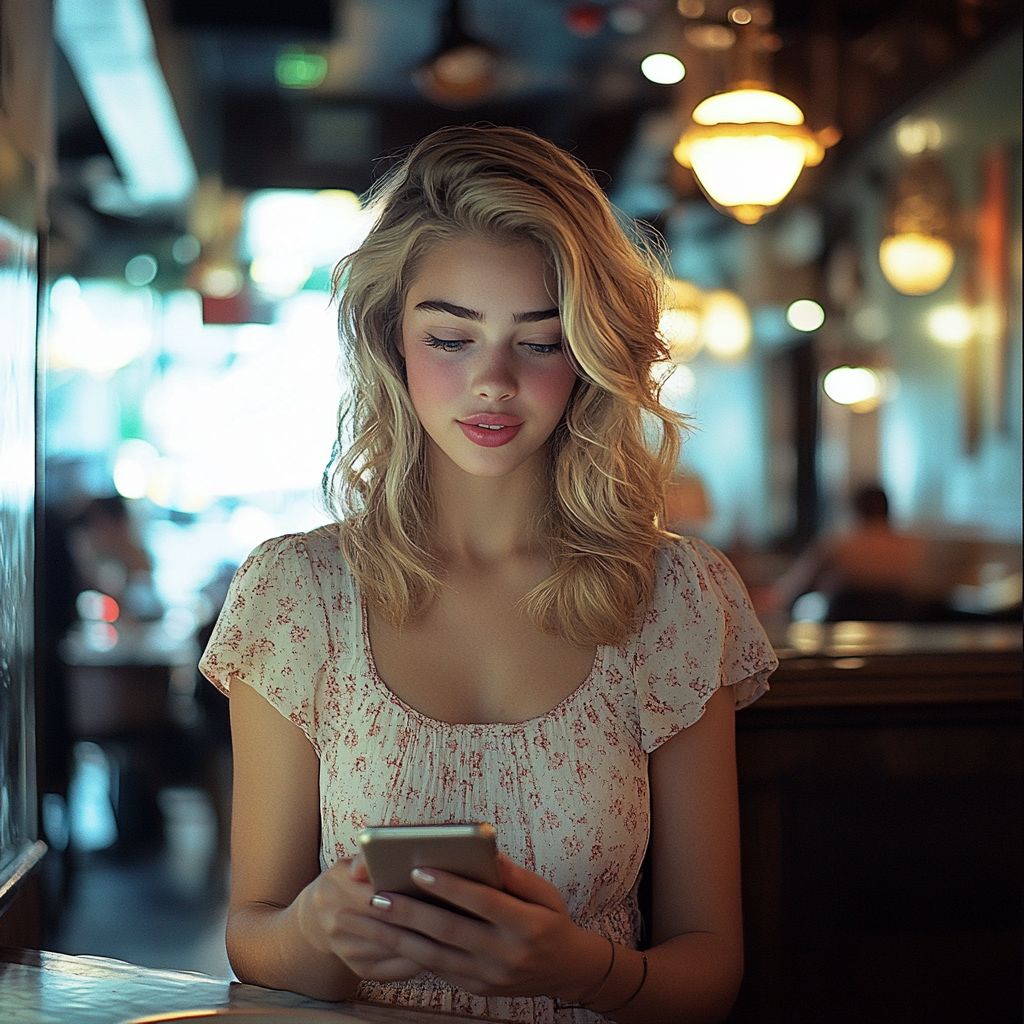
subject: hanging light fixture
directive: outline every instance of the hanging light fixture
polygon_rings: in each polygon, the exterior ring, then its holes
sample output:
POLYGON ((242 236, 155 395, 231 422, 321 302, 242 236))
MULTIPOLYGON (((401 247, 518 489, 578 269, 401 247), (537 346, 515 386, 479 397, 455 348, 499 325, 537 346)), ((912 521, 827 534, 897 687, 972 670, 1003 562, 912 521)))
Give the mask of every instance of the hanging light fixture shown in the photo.
POLYGON ((691 168, 704 193, 717 206, 747 224, 753 224, 782 201, 791 190, 805 166, 815 166, 822 161, 826 147, 838 141, 839 131, 832 127, 816 134, 805 125, 803 112, 794 102, 768 88, 767 75, 754 73, 754 60, 771 48, 765 30, 768 15, 764 8, 757 8, 766 15, 754 19, 745 7, 730 10, 730 19, 736 24, 735 41, 738 62, 744 71, 729 90, 706 98, 693 110, 692 121, 673 150, 675 158, 682 165, 691 168))
POLYGON ((929 294, 941 287, 950 276, 955 262, 955 252, 951 238, 955 202, 952 186, 940 160, 932 154, 924 153, 910 161, 897 176, 887 202, 885 214, 885 235, 880 243, 879 260, 884 276, 902 294, 917 296, 929 294))
POLYGON ((449 0, 443 18, 441 43, 434 55, 413 73, 414 82, 427 98, 438 105, 454 109, 468 107, 481 103, 492 95, 496 86, 500 55, 496 48, 473 37, 463 28, 463 12, 460 0, 449 0))

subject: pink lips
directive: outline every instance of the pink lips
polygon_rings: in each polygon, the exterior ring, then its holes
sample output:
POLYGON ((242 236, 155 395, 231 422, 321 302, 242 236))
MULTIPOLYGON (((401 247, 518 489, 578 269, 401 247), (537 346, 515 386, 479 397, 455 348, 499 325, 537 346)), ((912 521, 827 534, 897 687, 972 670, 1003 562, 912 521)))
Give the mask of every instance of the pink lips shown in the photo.
POLYGON ((516 436, 523 425, 523 421, 515 417, 502 414, 477 414, 457 421, 465 436, 474 443, 483 447, 499 447, 508 443, 516 436))

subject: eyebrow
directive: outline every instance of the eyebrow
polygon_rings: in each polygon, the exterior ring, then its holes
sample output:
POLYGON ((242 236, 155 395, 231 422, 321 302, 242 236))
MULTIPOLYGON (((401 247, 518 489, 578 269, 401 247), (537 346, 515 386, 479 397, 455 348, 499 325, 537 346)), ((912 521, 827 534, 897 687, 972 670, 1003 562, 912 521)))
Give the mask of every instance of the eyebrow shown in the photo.
MULTIPOLYGON (((471 309, 440 299, 428 299, 417 304, 414 309, 421 310, 432 310, 447 313, 454 316, 476 322, 483 322, 485 318, 482 312, 471 309)), ((543 310, 530 311, 514 314, 513 322, 517 324, 524 323, 535 323, 558 318, 560 313, 556 307, 543 310)))

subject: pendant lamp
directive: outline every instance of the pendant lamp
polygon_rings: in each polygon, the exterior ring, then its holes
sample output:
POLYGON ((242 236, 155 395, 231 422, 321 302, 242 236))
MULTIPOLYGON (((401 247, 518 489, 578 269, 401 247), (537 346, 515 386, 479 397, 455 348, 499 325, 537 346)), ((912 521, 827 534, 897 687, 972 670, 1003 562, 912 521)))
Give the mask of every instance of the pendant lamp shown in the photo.
POLYGON ((804 123, 804 115, 796 104, 757 81, 741 81, 731 90, 708 97, 695 108, 691 123, 675 147, 674 156, 684 166, 690 167, 701 187, 713 203, 746 224, 753 224, 782 201, 791 190, 805 166, 814 166, 821 162, 825 148, 822 141, 804 123))
POLYGON ((879 260, 884 276, 895 289, 903 294, 917 296, 929 294, 941 287, 950 276, 955 260, 955 251, 951 239, 955 208, 953 188, 943 165, 935 155, 925 153, 909 161, 897 176, 887 201, 885 213, 885 235, 880 243, 879 260))
POLYGON ((427 98, 438 105, 453 109, 471 107, 488 99, 496 88, 500 54, 496 48, 470 35, 463 26, 463 12, 460 0, 449 0, 443 17, 441 43, 434 55, 412 73, 414 82, 427 98))

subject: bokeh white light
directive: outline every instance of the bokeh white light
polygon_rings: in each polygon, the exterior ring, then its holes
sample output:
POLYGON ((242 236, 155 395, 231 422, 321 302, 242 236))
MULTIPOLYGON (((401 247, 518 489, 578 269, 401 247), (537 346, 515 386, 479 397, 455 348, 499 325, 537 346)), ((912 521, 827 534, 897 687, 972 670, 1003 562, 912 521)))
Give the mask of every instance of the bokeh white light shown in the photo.
POLYGON ((882 380, 879 374, 867 367, 841 366, 830 371, 824 376, 823 389, 828 397, 838 404, 860 408, 867 412, 867 407, 874 407, 881 401, 883 390, 882 380))
POLYGON ((641 73, 650 81, 656 84, 671 85, 682 81, 685 75, 685 65, 676 57, 666 53, 654 53, 645 57, 641 63, 641 73))
POLYGON ((975 332, 975 320, 970 309, 960 304, 951 304, 933 308, 926 316, 926 328, 929 335, 934 341, 946 347, 957 348, 965 346, 975 332))
POLYGON ((799 299, 790 304, 787 309, 786 316, 788 322, 793 328, 802 332, 812 332, 820 328, 825 320, 825 312, 819 303, 809 299, 799 299))

